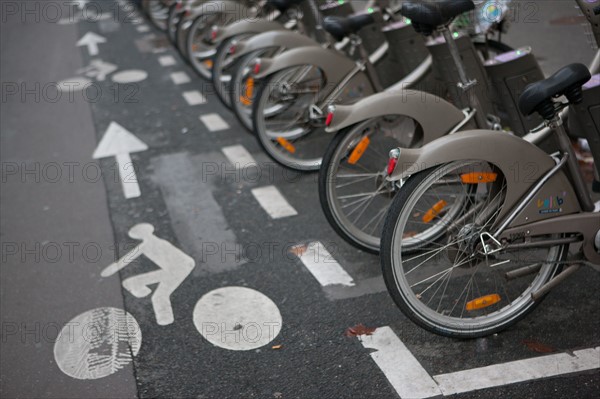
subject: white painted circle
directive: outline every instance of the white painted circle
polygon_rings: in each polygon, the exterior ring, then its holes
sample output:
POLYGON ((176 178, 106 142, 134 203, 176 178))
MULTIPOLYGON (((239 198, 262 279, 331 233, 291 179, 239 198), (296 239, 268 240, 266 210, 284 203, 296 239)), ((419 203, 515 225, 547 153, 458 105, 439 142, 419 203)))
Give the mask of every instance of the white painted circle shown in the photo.
POLYGON ((255 290, 243 287, 224 287, 205 294, 197 303, 193 312, 193 320, 197 329, 204 338, 214 345, 228 350, 252 350, 266 345, 275 339, 281 330, 282 324, 282 318, 278 307, 270 298, 255 290))
POLYGON ((113 75, 112 79, 115 83, 119 83, 123 84, 128 83, 133 83, 142 81, 146 79, 148 75, 146 71, 140 70, 124 70, 126 71, 119 72, 113 75))
POLYGON ((75 77, 67 79, 60 81, 57 85, 58 89, 62 92, 66 92, 81 91, 89 86, 92 82, 91 80, 84 77, 75 77))
POLYGON ((54 356, 57 364, 61 371, 73 378, 80 379, 98 379, 113 374, 131 362, 133 356, 137 355, 141 345, 142 336, 140 328, 134 317, 123 310, 110 307, 105 307, 87 311, 77 316, 64 326, 58 336, 54 346, 54 356))

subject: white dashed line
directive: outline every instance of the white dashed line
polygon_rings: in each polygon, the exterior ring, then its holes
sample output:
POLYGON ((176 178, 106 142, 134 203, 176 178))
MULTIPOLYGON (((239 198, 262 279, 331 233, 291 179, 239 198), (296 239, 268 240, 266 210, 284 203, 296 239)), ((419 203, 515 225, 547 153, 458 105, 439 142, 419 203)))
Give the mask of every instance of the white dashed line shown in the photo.
POLYGON ((532 380, 600 368, 600 347, 592 348, 574 351, 573 354, 562 353, 498 364, 480 368, 439 375, 433 377, 438 383, 443 395, 449 395, 532 380))
POLYGON ((395 334, 390 327, 380 327, 371 335, 360 335, 359 339, 365 348, 375 350, 370 355, 401 398, 427 398, 443 395, 452 395, 511 384, 600 368, 600 347, 591 348, 575 351, 571 354, 562 353, 503 363, 445 374, 430 376, 404 344, 395 334))
POLYGON ((297 215, 296 211, 286 200, 275 186, 268 186, 260 188, 254 189, 251 192, 262 207, 269 215, 272 219, 278 219, 297 215))
POLYGON ((170 74, 170 76, 174 84, 178 85, 188 83, 191 81, 190 77, 184 72, 175 72, 170 74))
POLYGON ((364 348, 376 350, 369 354, 382 371, 401 398, 426 398, 440 395, 441 392, 437 384, 426 371, 398 337, 394 333, 390 327, 380 327, 371 335, 366 335, 358 336, 364 348))
POLYGON ((315 242, 302 246, 298 246, 292 249, 292 250, 300 259, 305 266, 315 278, 322 286, 338 285, 351 286, 355 286, 354 280, 341 266, 327 250, 323 244, 319 242, 315 242))
POLYGON ((170 55, 166 55, 158 58, 160 65, 164 67, 176 65, 176 61, 174 57, 170 55))
POLYGON ((146 33, 150 31, 150 28, 146 25, 140 25, 136 27, 136 30, 141 33, 146 33))
POLYGON ((256 162, 250 153, 241 145, 231 146, 222 148, 222 151, 229 161, 232 164, 236 166, 236 168, 240 169, 257 166, 256 162))
POLYGON ((212 132, 225 130, 229 129, 229 125, 225 121, 219 114, 214 113, 212 114, 208 114, 200 116, 200 120, 204 123, 208 130, 212 132))
POLYGON ((188 91, 183 93, 184 98, 188 104, 188 105, 193 106, 202 104, 206 103, 206 99, 203 94, 199 91, 197 90, 193 90, 195 91, 188 91))

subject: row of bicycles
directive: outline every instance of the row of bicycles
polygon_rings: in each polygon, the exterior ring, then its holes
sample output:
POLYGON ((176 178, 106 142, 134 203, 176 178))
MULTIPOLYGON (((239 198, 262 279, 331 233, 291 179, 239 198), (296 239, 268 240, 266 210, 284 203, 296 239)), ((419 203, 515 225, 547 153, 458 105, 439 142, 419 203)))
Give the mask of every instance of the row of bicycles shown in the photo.
MULTIPOLYGON (((590 191, 600 191, 600 57, 598 53, 589 67, 571 63, 545 79, 530 47, 512 49, 501 40, 508 27, 509 2, 459 0, 350 2, 342 0, 264 0, 260 1, 144 0, 141 5, 154 24, 164 32, 201 79, 212 81, 215 93, 275 162, 300 171, 319 171, 318 188, 322 209, 335 231, 351 245, 379 255, 386 287, 399 308, 418 325, 440 335, 463 338, 485 336, 507 328, 530 312, 548 292, 586 263, 600 264, 600 217, 590 191), (583 177, 572 143, 575 138, 586 139, 594 160, 595 181, 590 185, 583 177)), ((600 44, 600 1, 578 0, 573 2, 587 19, 590 38, 600 44)))

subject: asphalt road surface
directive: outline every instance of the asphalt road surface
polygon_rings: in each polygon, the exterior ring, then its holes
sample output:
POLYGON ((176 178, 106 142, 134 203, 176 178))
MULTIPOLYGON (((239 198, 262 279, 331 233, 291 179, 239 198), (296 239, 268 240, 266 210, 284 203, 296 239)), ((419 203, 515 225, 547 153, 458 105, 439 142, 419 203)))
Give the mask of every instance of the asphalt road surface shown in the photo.
MULTIPOLYGON (((0 390, 1 398, 120 398, 143 397, 186 398, 376 398, 453 396, 460 398, 594 398, 600 391, 600 307, 598 270, 588 266, 554 290, 532 314, 507 331, 487 338, 463 341, 444 338, 420 329, 403 316, 385 291, 377 256, 366 254, 344 243, 329 226, 319 207, 315 174, 299 174, 274 165, 234 118, 151 24, 123 2, 85 3, 17 1, 2 2, 1 59, 2 97, 0 139, 2 170, 0 236, 2 248, 0 307, 1 311, 0 390), (360 325, 374 333, 357 337, 347 331, 366 332, 360 325)), ((521 2, 506 40, 512 46, 532 45, 546 74, 569 62, 590 62, 594 53, 572 1, 521 2)))

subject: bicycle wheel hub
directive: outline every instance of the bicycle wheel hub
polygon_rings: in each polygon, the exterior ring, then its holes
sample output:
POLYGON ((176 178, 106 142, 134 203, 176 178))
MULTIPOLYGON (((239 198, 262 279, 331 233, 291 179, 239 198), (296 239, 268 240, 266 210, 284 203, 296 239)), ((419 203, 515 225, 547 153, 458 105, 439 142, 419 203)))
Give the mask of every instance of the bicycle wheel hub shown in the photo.
POLYGON ((460 264, 460 267, 474 267, 478 262, 480 257, 478 255, 477 247, 481 245, 480 238, 480 234, 483 229, 475 224, 468 224, 463 226, 457 234, 450 235, 448 239, 449 246, 446 252, 449 260, 455 264, 460 264))

